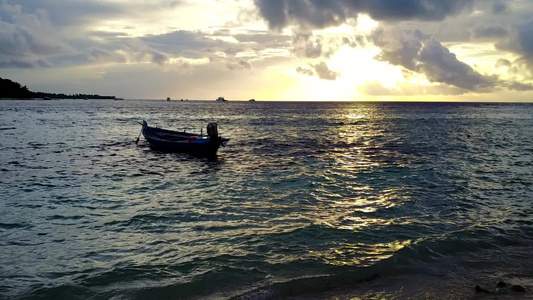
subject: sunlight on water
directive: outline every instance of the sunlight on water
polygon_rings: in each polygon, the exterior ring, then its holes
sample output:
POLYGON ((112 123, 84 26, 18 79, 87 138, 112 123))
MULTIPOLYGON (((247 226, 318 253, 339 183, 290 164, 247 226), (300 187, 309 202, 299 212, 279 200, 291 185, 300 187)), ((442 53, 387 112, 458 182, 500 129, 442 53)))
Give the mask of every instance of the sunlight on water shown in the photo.
POLYGON ((311 255, 317 258, 324 260, 325 263, 338 266, 352 266, 363 267, 370 266, 382 260, 388 259, 397 251, 411 244, 410 239, 405 241, 394 241, 389 243, 367 244, 356 244, 348 243, 342 244, 337 248, 331 249, 323 253, 316 253, 312 252, 311 255))
POLYGON ((423 277, 434 286, 459 286, 462 299, 479 278, 491 282, 530 277, 533 231, 531 222, 533 113, 530 105, 352 103, 234 103, 135 101, 64 101, 0 102, 1 167, 0 236, 0 298, 87 299, 224 299, 242 296, 246 299, 279 299, 317 294, 317 299, 329 299, 320 293, 348 289, 345 299, 376 281, 388 286, 412 286, 410 279, 398 279, 387 285, 386 280, 408 273, 409 278, 423 277), (157 127, 198 132, 212 121, 220 123, 219 133, 231 139, 214 160, 154 151, 143 141, 135 145, 143 118, 157 127))

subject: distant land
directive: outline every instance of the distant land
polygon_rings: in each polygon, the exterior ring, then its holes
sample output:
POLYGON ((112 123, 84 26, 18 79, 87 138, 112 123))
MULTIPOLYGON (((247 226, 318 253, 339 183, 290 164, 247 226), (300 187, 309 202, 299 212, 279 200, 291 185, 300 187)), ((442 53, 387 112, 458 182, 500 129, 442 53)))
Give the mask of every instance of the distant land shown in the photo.
POLYGON ((7 79, 0 78, 0 99, 30 99, 39 98, 62 99, 116 99, 116 96, 103 96, 95 94, 69 94, 69 95, 61 93, 60 94, 39 92, 35 92, 29 91, 27 87, 20 84, 11 80, 7 79))

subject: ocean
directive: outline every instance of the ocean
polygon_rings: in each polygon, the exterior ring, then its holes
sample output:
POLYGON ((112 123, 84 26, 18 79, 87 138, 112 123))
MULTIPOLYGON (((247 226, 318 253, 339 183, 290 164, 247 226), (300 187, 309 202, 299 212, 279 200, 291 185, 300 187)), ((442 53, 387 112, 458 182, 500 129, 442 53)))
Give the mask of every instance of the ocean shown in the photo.
POLYGON ((5 101, 0 101, 0 299, 418 299, 518 299, 533 299, 533 104, 455 103, 284 102, 146 101, 63 100, 53 101, 5 101), (210 122, 218 122, 220 134, 230 139, 226 147, 221 147, 215 159, 152 151, 143 138, 136 144, 143 119, 153 126, 197 133, 210 122), (524 286, 526 293, 512 291, 511 285, 524 286), (491 293, 476 294, 476 284, 491 293), (497 288, 498 280, 507 284, 497 288))

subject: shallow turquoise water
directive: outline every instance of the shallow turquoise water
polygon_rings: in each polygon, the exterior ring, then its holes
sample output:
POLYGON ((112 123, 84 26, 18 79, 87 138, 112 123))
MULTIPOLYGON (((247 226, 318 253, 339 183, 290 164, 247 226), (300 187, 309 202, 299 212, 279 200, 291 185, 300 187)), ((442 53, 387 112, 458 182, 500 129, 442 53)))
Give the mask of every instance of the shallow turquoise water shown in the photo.
POLYGON ((281 298, 330 299, 337 297, 406 297, 429 294, 458 298, 470 297, 474 285, 504 280, 532 288, 533 218, 533 104, 318 103, 240 103, 137 101, 0 101, 0 217, 0 298, 71 299, 277 299, 281 298), (144 141, 135 144, 142 119, 160 127, 198 132, 211 121, 219 122, 219 133, 231 139, 215 160, 152 151, 144 141))

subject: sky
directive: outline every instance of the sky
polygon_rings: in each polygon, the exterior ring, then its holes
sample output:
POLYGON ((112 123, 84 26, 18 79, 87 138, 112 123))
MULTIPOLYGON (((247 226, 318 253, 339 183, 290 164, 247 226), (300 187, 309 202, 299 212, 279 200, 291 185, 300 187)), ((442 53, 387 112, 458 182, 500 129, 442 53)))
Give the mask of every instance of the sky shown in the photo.
POLYGON ((57 93, 85 93, 116 96, 131 99, 188 99, 213 100, 220 96, 230 100, 353 101, 500 101, 533 102, 533 0, 228 0, 0 0, 0 76, 21 83, 33 91, 57 93))

